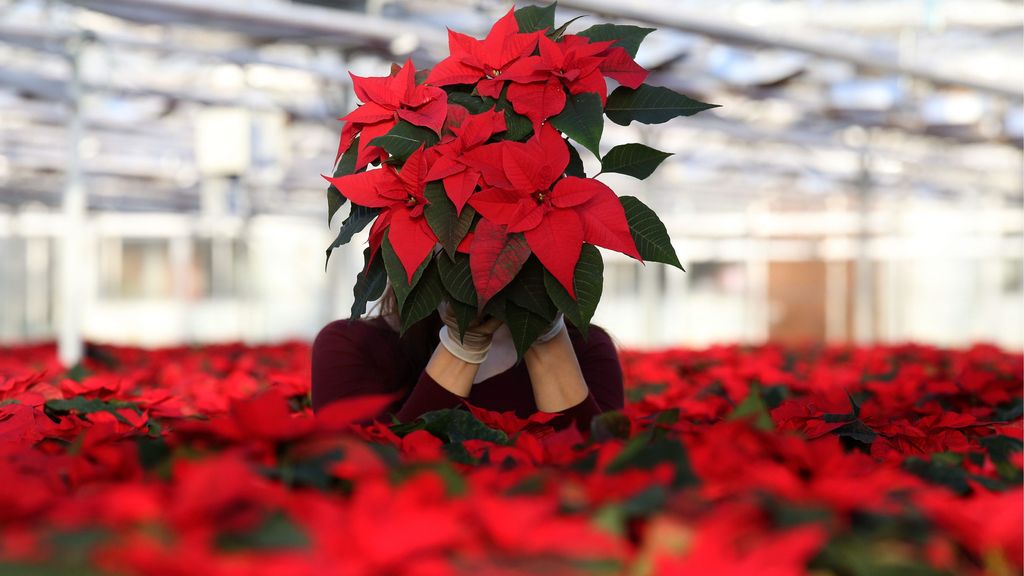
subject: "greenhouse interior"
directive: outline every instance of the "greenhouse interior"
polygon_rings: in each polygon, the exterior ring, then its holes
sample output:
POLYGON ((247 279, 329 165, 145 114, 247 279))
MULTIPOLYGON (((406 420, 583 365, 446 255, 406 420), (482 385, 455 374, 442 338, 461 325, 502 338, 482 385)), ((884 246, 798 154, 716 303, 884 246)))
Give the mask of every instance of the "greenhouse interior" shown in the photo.
POLYGON ((1024 573, 1024 7, 1020 0, 477 0, 0 0, 0 575, 49 576, 1011 576, 1024 573))
MULTIPOLYGON (((641 198, 661 213, 686 272, 607 256, 605 300, 594 319, 630 348, 722 343, 922 342, 949 345, 986 341, 1015 348, 1024 344, 1022 204, 1021 5, 998 1, 842 2, 696 1, 669 12, 657 2, 560 1, 559 18, 647 23, 659 27, 636 57, 658 83, 721 107, 662 126, 610 126, 601 146, 638 140, 674 154, 652 180, 640 182, 612 173, 606 179, 617 191, 641 198)), ((190 0, 7 0, 0 10, 0 262, 0 342, 66 339, 141 345, 309 339, 327 322, 347 315, 365 238, 337 251, 324 271, 324 248, 331 243, 321 174, 330 172, 342 116, 356 105, 348 73, 370 76, 384 64, 411 58, 422 68, 438 61, 446 47, 445 27, 479 32, 508 5, 495 1, 389 0, 201 2, 190 0)))

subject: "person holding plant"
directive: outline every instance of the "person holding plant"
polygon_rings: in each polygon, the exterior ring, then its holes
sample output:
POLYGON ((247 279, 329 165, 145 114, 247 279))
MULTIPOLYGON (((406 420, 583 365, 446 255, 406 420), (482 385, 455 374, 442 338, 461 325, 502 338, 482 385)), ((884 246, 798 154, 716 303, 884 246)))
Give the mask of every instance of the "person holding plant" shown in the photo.
POLYGON ((524 354, 522 362, 518 362, 508 327, 495 317, 474 320, 460 340, 456 319, 450 306, 443 304, 439 310, 400 336, 394 291, 388 291, 383 299, 379 316, 355 320, 337 320, 322 329, 314 342, 312 373, 313 404, 315 411, 338 399, 365 394, 404 394, 387 410, 401 421, 408 422, 429 411, 460 406, 465 401, 484 409, 501 412, 514 411, 518 417, 527 418, 537 412, 561 413, 549 423, 557 428, 573 424, 586 431, 592 418, 603 411, 623 408, 624 397, 622 373, 614 343, 605 331, 592 325, 587 340, 559 316, 524 354))
POLYGON ((601 23, 575 34, 554 25, 555 5, 511 10, 497 21, 483 41, 449 30, 450 56, 428 71, 417 73, 411 59, 384 77, 352 77, 354 92, 363 103, 346 116, 328 192, 328 220, 348 201, 352 207, 327 255, 372 223, 362 269, 356 280, 351 320, 331 322, 319 333, 313 348, 313 403, 316 410, 337 399, 364 394, 394 393, 399 398, 391 409, 399 420, 408 421, 430 411, 469 403, 491 410, 529 416, 534 412, 560 413, 553 423, 586 428, 596 413, 623 407, 622 371, 609 334, 589 324, 601 297, 603 265, 598 246, 636 259, 681 266, 662 221, 636 197, 619 196, 597 177, 588 177, 577 144, 600 160, 600 174, 617 173, 644 180, 670 155, 638 143, 621 144, 600 155, 604 116, 619 124, 656 124, 714 107, 663 88, 644 84, 649 72, 633 60, 642 41, 653 29, 601 23), (368 302, 381 299, 381 315, 360 321, 368 302), (609 94, 608 80, 619 85, 609 94))

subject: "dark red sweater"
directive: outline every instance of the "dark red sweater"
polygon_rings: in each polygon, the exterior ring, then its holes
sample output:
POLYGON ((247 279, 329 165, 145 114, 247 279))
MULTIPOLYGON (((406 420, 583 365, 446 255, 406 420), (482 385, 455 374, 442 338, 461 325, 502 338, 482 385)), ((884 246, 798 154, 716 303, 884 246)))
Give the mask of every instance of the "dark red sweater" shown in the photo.
MULTIPOLYGON (((312 398, 314 411, 335 400, 358 395, 405 392, 381 417, 393 412, 402 422, 412 421, 425 412, 462 405, 464 400, 484 409, 503 412, 512 411, 525 418, 537 411, 529 375, 524 361, 503 373, 474 384, 467 400, 441 386, 425 372, 425 367, 439 340, 440 318, 435 314, 411 328, 402 338, 381 318, 333 321, 321 330, 314 342, 312 352, 312 398)), ((587 341, 571 324, 568 332, 590 394, 579 404, 563 411, 552 423, 557 429, 574 423, 583 430, 588 429, 590 420, 602 411, 622 408, 624 400, 622 374, 616 349, 608 334, 598 327, 591 327, 587 341)))

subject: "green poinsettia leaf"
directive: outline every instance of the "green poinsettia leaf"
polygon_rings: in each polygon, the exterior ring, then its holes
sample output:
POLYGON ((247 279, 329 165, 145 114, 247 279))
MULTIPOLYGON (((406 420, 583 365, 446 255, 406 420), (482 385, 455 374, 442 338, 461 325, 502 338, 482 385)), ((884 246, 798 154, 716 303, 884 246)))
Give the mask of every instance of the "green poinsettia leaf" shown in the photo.
POLYGON ((400 308, 402 334, 412 326, 427 317, 438 308, 445 295, 445 291, 438 270, 437 259, 428 256, 426 267, 421 277, 411 291, 400 308))
POLYGON ((370 208, 352 203, 349 214, 342 223, 338 234, 335 239, 326 250, 325 271, 333 251, 341 246, 350 242, 354 235, 361 231, 371 222, 376 218, 380 211, 378 208, 370 208))
POLYGON ((524 33, 534 32, 554 28, 554 21, 557 2, 545 6, 529 6, 515 10, 514 15, 519 27, 519 32, 524 33))
POLYGON ((513 282, 506 287, 504 292, 508 299, 519 307, 524 308, 544 319, 549 323, 554 319, 558 311, 547 292, 544 281, 544 268, 535 256, 531 256, 527 261, 513 282))
POLYGON ((124 424, 131 425, 127 418, 118 411, 122 409, 129 409, 140 415, 143 413, 136 403, 118 400, 110 400, 106 401, 98 398, 87 398, 83 396, 77 396, 72 398, 47 400, 44 405, 44 413, 52 419, 59 422, 61 416, 73 413, 84 415, 102 412, 106 412, 110 414, 116 419, 124 424))
POLYGON ((538 337, 546 331, 550 325, 551 321, 518 305, 509 298, 505 303, 505 315, 504 322, 508 325, 517 354, 517 360, 521 360, 526 352, 538 337))
MULTIPOLYGON (((476 317, 478 312, 476 306, 464 303, 450 297, 448 301, 455 315, 459 332, 460 341, 463 338, 469 326, 476 317)), ((444 259, 438 259, 440 263, 444 259)))
POLYGON ((377 257, 370 261, 370 248, 366 248, 363 253, 364 259, 364 269, 358 274, 353 290, 354 301, 351 310, 351 318, 356 319, 362 316, 366 311, 367 303, 378 299, 383 295, 387 282, 387 274, 381 257, 377 257))
POLYGON ((495 109, 503 111, 505 116, 506 124, 506 130, 504 133, 504 139, 512 141, 526 141, 533 133, 533 129, 532 124, 528 118, 515 112, 511 104, 507 99, 503 90, 501 98, 495 104, 495 109))
POLYGON ((564 110, 550 119, 551 125, 582 145, 593 153, 596 157, 600 158, 600 140, 602 135, 604 123, 602 116, 603 112, 600 96, 595 93, 584 92, 567 98, 564 110))
POLYGON ((659 165, 672 154, 660 151, 638 143, 632 143, 613 147, 602 159, 602 172, 624 174, 642 180, 650 176, 659 165))
MULTIPOLYGON (((336 178, 354 173, 356 161, 358 154, 359 137, 356 137, 348 149, 342 155, 338 162, 333 175, 336 178)), ((327 188, 328 212, 328 226, 336 213, 347 200, 337 187, 332 184, 327 188)))
POLYGON ((494 100, 474 95, 465 92, 453 91, 448 94, 448 103, 458 105, 463 107, 473 114, 479 114, 491 110, 494 106, 494 100))
POLYGON ((446 290, 453 299, 467 305, 474 306, 474 311, 477 304, 477 297, 472 277, 469 254, 457 253, 451 258, 438 258, 438 266, 441 279, 446 290))
POLYGON ((576 147, 567 140, 565 141, 569 151, 569 162, 564 173, 568 176, 573 176, 582 178, 586 178, 585 168, 581 157, 576 147))
POLYGON ((408 281, 406 272, 388 237, 389 232, 385 231, 380 250, 384 265, 398 304, 399 312, 405 309, 406 301, 413 289, 420 280, 433 259, 433 255, 428 255, 418 267, 413 276, 411 282, 408 281))
POLYGON ((394 159, 403 162, 422 146, 431 147, 439 141, 438 136, 429 129, 414 125, 403 120, 396 123, 394 127, 386 134, 372 139, 370 145, 377 146, 384 149, 394 159))
POLYGON ((548 37, 557 42, 562 38, 570 25, 576 21, 580 19, 585 17, 587 15, 582 15, 575 17, 564 23, 556 29, 549 31, 547 34, 548 37))
POLYGON ((544 274, 545 288, 552 301, 571 323, 577 327, 583 335, 587 337, 591 320, 595 312, 603 290, 603 262, 599 250, 591 244, 584 244, 574 272, 574 287, 577 299, 573 299, 557 279, 546 270, 544 274))
POLYGON ((461 214, 457 213, 455 205, 448 197, 441 182, 430 182, 426 187, 424 194, 428 202, 424 210, 424 214, 430 227, 434 232, 449 257, 454 258, 458 246, 469 231, 476 213, 474 209, 468 205, 464 206, 461 214))
POLYGON ((631 234, 642 259, 646 261, 660 262, 671 265, 684 270, 672 245, 665 226, 655 213, 638 199, 630 196, 623 196, 618 198, 624 209, 631 234))
POLYGON ((680 116, 688 116, 719 106, 698 101, 677 93, 667 88, 643 84, 636 89, 632 89, 622 86, 615 89, 608 97, 604 112, 612 122, 625 126, 635 121, 645 124, 658 124, 680 116))
POLYGON ((614 41, 616 45, 625 49, 634 59, 642 42, 654 29, 628 25, 606 24, 598 24, 578 33, 578 35, 588 38, 593 42, 614 41))

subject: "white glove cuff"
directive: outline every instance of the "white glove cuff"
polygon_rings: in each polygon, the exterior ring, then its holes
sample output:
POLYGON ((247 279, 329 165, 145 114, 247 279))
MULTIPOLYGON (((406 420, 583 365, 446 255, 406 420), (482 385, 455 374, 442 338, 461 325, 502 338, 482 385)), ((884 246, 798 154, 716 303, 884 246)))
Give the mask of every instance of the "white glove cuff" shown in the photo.
POLYGON ((560 312, 555 320, 552 324, 549 330, 537 337, 536 342, 539 343, 544 343, 549 341, 556 337, 561 330, 565 327, 564 316, 560 312))
POLYGON ((488 343, 487 347, 481 350, 466 350, 456 339, 452 338, 450 331, 447 326, 442 326, 439 332, 439 338, 441 343, 451 354, 467 363, 475 364, 479 364, 483 363, 492 344, 488 343))

